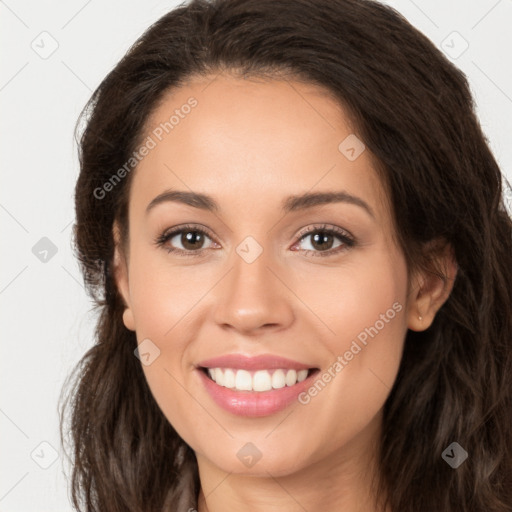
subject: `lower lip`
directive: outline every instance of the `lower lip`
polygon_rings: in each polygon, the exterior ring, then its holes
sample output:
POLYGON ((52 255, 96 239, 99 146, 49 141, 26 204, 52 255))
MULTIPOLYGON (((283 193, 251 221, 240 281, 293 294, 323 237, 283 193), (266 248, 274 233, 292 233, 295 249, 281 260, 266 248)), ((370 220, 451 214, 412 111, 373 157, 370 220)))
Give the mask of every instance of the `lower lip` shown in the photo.
POLYGON ((239 391, 221 386, 208 377, 203 370, 197 369, 199 375, 206 389, 217 405, 229 412, 239 416, 252 417, 261 417, 270 415, 282 411, 292 403, 297 400, 298 395, 307 389, 318 370, 313 371, 306 379, 291 386, 286 386, 282 388, 263 392, 245 391, 239 391))

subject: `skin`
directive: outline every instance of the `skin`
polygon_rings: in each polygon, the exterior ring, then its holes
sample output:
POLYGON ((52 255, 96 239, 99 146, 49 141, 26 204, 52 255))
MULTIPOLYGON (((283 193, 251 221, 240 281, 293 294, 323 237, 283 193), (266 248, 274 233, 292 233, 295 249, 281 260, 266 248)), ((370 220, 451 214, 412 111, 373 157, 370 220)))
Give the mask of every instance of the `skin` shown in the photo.
MULTIPOLYGON (((193 95, 199 103, 137 166, 130 191, 128 255, 116 246, 115 257, 116 280, 126 305, 123 318, 126 328, 135 331, 139 343, 148 338, 160 349, 160 355, 143 370, 156 401, 171 424, 196 453, 201 483, 199 511, 273 511, 378 510, 369 496, 372 475, 378 475, 375 460, 382 419, 382 409, 398 372, 407 329, 425 330, 450 293, 456 269, 448 249, 435 256, 446 269, 448 281, 417 271, 409 282, 404 256, 397 244, 388 194, 375 170, 375 161, 368 148, 352 162, 337 147, 354 129, 342 108, 318 86, 283 80, 248 80, 224 74, 198 79, 168 93, 148 122, 145 137, 193 95), (403 307, 307 406, 295 403, 279 413, 260 418, 241 418, 221 409, 209 397, 194 369, 198 361, 229 353, 252 355, 271 353, 326 370, 349 349, 353 340, 397 302, 403 307), (184 257, 155 245, 154 240, 167 229, 183 224, 199 224, 208 228, 213 237, 204 240, 202 256, 184 257), (362 199, 370 206, 373 216, 358 205, 340 202, 283 214, 280 203, 288 196, 301 193, 343 190, 362 199), (337 226, 355 236, 357 244, 334 253, 341 242, 335 237, 330 255, 322 257, 311 236, 299 237, 305 227, 337 226), (156 196, 169 189, 199 192, 212 196, 221 208, 214 213, 175 202, 162 202, 146 213, 146 207, 156 196), (249 235, 264 249, 260 256, 249 265, 235 249, 249 235), (238 459, 237 452, 249 441, 262 453, 261 459, 249 469, 238 459)), ((184 249, 179 235, 171 239, 174 247, 184 249)), ((119 240, 117 223, 112 233, 119 240)))

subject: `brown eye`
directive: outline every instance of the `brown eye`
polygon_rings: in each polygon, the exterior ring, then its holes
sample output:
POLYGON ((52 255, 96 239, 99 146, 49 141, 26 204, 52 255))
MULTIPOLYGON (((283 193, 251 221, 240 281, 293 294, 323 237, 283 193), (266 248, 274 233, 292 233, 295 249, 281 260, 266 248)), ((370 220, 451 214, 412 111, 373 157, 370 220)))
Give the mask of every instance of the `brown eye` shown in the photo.
POLYGON ((205 229, 197 227, 188 227, 184 227, 178 228, 165 232, 154 241, 158 246, 166 249, 169 253, 174 252, 180 255, 197 255, 202 253, 203 251, 216 245, 205 229), (208 240, 210 245, 207 245, 208 240))
POLYGON ((302 250, 314 256, 327 256, 334 255, 342 251, 355 246, 355 239, 345 231, 339 228, 329 227, 313 227, 301 235, 298 242, 294 244, 293 249, 298 250, 302 250))
POLYGON ((316 249, 322 251, 331 249, 333 245, 335 237, 331 234, 327 234, 323 232, 319 232, 321 233, 317 233, 310 235, 312 243, 310 244, 316 249))
POLYGON ((180 241, 184 249, 189 250, 201 249, 205 239, 205 235, 203 233, 196 231, 183 231, 181 234, 180 241))

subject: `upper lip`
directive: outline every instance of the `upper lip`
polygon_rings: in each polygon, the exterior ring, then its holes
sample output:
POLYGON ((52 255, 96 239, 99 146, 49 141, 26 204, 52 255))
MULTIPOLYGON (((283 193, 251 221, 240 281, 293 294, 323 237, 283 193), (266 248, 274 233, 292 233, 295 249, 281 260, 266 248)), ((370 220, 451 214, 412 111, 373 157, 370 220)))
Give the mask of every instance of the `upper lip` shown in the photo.
POLYGON ((279 356, 268 354, 253 356, 247 356, 240 354, 227 354, 222 356, 211 358, 200 362, 197 366, 205 368, 227 368, 251 370, 280 369, 293 369, 297 370, 314 368, 313 366, 279 356))

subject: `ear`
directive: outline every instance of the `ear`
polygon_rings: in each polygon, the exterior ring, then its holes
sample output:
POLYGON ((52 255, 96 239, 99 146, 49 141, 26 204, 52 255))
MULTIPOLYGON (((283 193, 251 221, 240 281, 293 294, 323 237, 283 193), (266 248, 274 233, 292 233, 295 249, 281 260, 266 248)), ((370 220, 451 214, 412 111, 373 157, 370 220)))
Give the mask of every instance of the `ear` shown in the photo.
POLYGON ((457 265, 453 249, 447 241, 436 240, 426 245, 425 250, 431 254, 433 259, 433 268, 438 269, 441 274, 423 269, 416 272, 413 277, 410 289, 410 306, 408 310, 408 328, 414 331, 424 331, 431 325, 437 312, 448 298, 453 288, 457 272, 457 265))
POLYGON ((125 304, 125 309, 123 313, 123 322, 126 328, 135 332, 135 325, 133 313, 131 307, 129 288, 128 271, 128 266, 124 252, 121 247, 120 227, 116 219, 113 225, 114 252, 113 261, 113 272, 117 288, 125 304))

